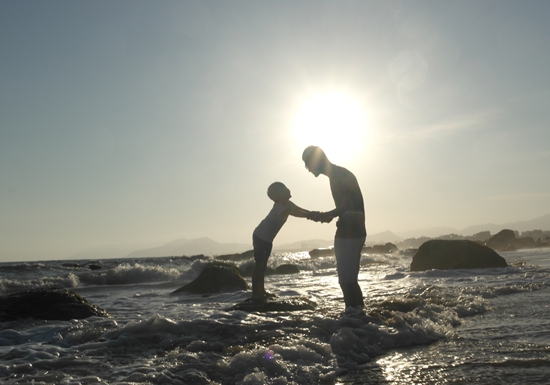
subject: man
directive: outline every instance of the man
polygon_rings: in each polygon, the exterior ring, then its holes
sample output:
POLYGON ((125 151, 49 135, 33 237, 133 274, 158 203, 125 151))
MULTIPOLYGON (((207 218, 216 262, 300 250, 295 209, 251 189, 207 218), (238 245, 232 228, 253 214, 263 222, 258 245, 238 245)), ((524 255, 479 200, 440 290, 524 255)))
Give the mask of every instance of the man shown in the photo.
POLYGON ((364 307, 363 295, 358 281, 361 253, 366 237, 364 206, 362 194, 356 178, 349 170, 331 163, 322 149, 316 146, 309 146, 304 150, 302 158, 307 169, 316 177, 322 174, 329 178, 331 191, 336 208, 330 211, 320 214, 320 221, 329 221, 334 217, 338 217, 334 246, 339 282, 343 293, 346 308, 351 307, 364 307))

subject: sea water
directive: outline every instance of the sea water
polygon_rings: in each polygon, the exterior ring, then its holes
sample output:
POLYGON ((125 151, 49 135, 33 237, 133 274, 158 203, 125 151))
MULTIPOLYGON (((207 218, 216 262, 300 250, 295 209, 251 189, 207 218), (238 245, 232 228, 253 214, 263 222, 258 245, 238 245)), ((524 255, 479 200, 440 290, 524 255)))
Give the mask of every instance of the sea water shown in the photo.
POLYGON ((550 281, 550 248, 501 253, 510 266, 506 268, 409 272, 411 257, 397 253, 385 255, 363 255, 359 279, 366 299, 366 311, 344 311, 343 299, 337 280, 334 257, 311 259, 307 253, 273 254, 269 261, 272 267, 292 262, 300 268, 300 274, 266 276, 266 289, 280 297, 304 296, 318 304, 315 310, 288 312, 254 313, 227 310, 230 306, 249 297, 250 290, 206 296, 172 292, 195 278, 212 258, 208 256, 7 263, 0 264, 0 295, 38 288, 68 288, 111 313, 111 318, 92 317, 84 320, 58 321, 30 320, 0 323, 0 384, 11 384, 367 384, 550 384, 550 307, 548 300, 550 281), (87 264, 101 264, 101 270, 89 270, 87 264))

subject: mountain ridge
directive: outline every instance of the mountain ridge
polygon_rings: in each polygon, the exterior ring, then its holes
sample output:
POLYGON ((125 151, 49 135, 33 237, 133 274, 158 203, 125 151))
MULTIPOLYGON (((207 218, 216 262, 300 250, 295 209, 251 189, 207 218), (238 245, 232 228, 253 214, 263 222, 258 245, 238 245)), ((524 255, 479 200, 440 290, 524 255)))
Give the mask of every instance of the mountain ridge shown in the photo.
MULTIPOLYGON (((180 238, 160 246, 140 249, 128 253, 128 245, 111 246, 107 245, 89 249, 72 256, 78 258, 95 259, 119 257, 126 254, 126 258, 158 257, 167 256, 190 256, 199 254, 216 255, 239 253, 252 249, 252 244, 234 243, 220 243, 207 237, 192 239, 180 238)), ((366 241, 367 245, 387 243, 387 242, 398 243, 408 238, 433 237, 454 233, 464 236, 468 236, 483 231, 490 231, 493 235, 504 229, 509 229, 522 232, 533 230, 550 230, 550 213, 530 220, 511 222, 503 224, 486 224, 470 226, 460 231, 447 227, 435 227, 431 229, 418 230, 403 232, 393 232, 389 230, 374 234, 369 234, 366 241)), ((333 240, 309 239, 280 245, 275 243, 274 251, 282 252, 299 251, 308 251, 315 248, 329 247, 333 245, 333 240)))

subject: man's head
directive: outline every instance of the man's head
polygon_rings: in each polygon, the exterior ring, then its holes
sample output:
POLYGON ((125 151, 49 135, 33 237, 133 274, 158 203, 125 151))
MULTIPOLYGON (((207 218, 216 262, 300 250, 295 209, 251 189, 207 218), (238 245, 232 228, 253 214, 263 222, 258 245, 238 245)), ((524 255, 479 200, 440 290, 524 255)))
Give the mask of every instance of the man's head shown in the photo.
POLYGON ((320 147, 316 146, 308 146, 304 151, 302 157, 306 168, 316 177, 324 171, 325 171, 328 164, 330 163, 325 153, 320 147))
POLYGON ((273 182, 268 188, 267 193, 268 197, 274 201, 275 202, 283 202, 289 200, 291 197, 290 191, 283 183, 279 182, 273 182))

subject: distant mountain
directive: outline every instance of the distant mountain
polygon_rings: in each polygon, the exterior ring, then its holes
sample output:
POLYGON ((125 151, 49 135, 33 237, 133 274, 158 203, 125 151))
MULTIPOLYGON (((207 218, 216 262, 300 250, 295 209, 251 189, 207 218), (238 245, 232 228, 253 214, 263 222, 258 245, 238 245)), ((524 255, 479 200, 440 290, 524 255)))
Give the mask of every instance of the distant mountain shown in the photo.
MULTIPOLYGON (((276 244, 273 251, 279 252, 302 251, 309 251, 316 248, 322 248, 333 247, 334 243, 333 239, 328 240, 316 239, 311 239, 277 246, 276 244)), ((383 232, 372 235, 368 234, 367 237, 366 244, 384 244, 388 242, 398 243, 404 239, 390 231, 383 232)))
POLYGON ((433 227, 435 228, 407 231, 403 232, 399 232, 399 236, 405 239, 411 238, 430 237, 434 238, 439 236, 448 234, 457 233, 456 229, 449 227, 433 227))
POLYGON ((209 238, 205 237, 191 240, 185 239, 179 239, 171 242, 159 247, 138 250, 131 253, 126 256, 128 258, 154 257, 165 256, 181 256, 183 255, 190 256, 199 254, 214 255, 237 253, 252 249, 252 245, 233 243, 219 243, 209 238))
POLYGON ((384 244, 388 242, 396 243, 404 240, 405 239, 401 237, 388 230, 380 233, 374 234, 373 235, 369 234, 367 235, 366 244, 384 244))
POLYGON ((509 229, 521 232, 525 231, 536 230, 550 231, 550 214, 545 215, 531 220, 512 222, 498 225, 492 223, 480 225, 472 226, 466 228, 460 231, 460 234, 465 236, 474 234, 483 231, 490 231, 493 235, 504 229, 509 229))

